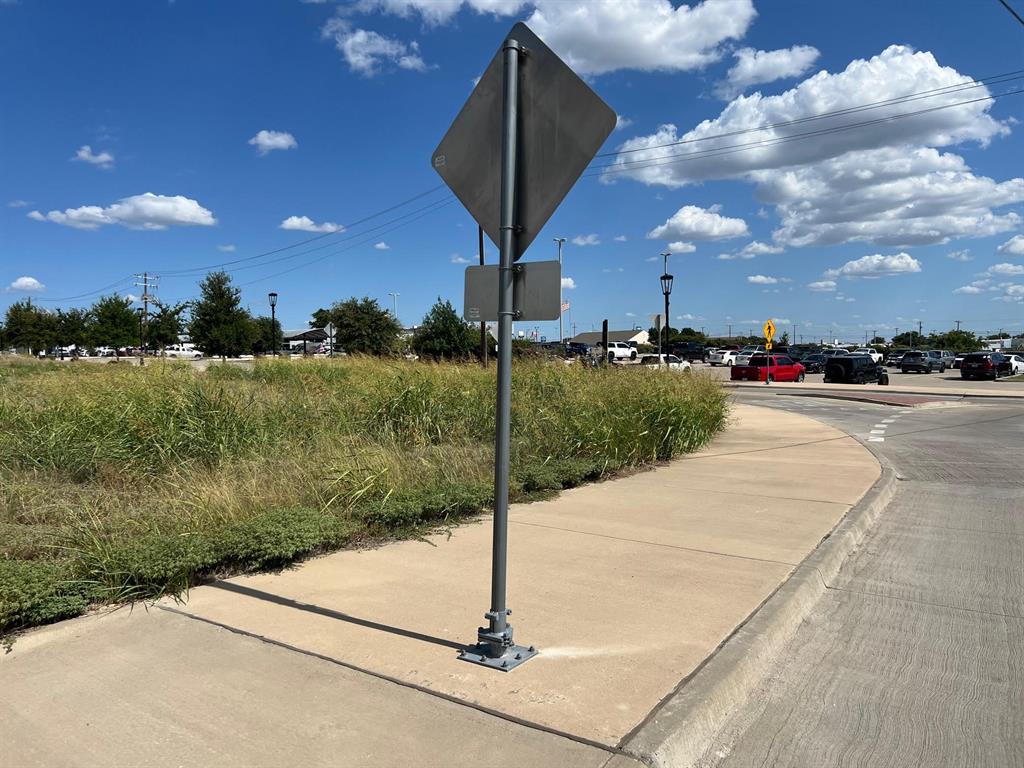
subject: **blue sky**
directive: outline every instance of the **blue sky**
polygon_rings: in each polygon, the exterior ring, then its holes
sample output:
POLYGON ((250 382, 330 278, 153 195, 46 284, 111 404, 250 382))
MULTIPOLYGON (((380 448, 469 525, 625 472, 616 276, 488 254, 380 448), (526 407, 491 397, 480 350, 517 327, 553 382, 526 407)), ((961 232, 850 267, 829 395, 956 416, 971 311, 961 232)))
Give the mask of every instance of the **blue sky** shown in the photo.
MULTIPOLYGON (((526 259, 554 258, 556 236, 567 237, 564 274, 575 328, 647 326, 661 305, 659 252, 671 249, 673 324, 744 333, 769 317, 814 339, 833 327, 849 340, 923 324, 926 331, 962 324, 978 331, 1024 328, 1024 144, 1021 139, 1024 78, 974 85, 968 81, 1024 69, 1024 29, 995 0, 832 3, 710 0, 687 7, 661 0, 471 0, 369 0, 352 4, 285 2, 50 2, 2 0, 0 9, 0 310, 28 294, 47 306, 88 305, 100 289, 137 294, 129 275, 144 271, 161 275, 157 295, 170 301, 192 298, 205 267, 247 258, 229 266, 252 311, 265 314, 267 291, 280 293, 279 316, 286 327, 304 326, 312 309, 352 295, 370 295, 389 307, 396 291, 401 320, 415 324, 439 295, 461 307, 463 261, 476 258, 476 223, 442 189, 360 225, 360 220, 439 185, 429 158, 508 28, 522 19, 575 67, 622 118, 602 152, 531 247, 526 259), (254 258, 320 235, 306 245, 254 258)), ((557 323, 539 323, 540 333, 555 337, 557 323)))

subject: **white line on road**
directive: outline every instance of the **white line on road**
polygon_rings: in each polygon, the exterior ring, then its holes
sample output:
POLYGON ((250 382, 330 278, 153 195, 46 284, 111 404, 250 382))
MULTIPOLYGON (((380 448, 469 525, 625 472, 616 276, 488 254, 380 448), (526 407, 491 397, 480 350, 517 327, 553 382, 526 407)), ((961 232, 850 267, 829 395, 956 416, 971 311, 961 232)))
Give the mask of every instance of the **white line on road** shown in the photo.
POLYGON ((869 437, 868 440, 870 442, 884 442, 886 438, 882 437, 869 437))
POLYGON ((872 429, 869 434, 874 435, 884 435, 885 433, 885 429, 872 429))

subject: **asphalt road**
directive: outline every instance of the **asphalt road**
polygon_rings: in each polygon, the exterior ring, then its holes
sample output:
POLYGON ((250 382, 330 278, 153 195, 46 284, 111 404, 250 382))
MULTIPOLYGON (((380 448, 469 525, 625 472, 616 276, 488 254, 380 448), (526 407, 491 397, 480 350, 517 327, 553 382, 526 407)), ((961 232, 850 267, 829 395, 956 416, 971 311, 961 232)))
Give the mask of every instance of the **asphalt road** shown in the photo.
POLYGON ((1020 454, 1024 446, 1024 405, 943 403, 916 409, 744 392, 740 401, 808 414, 858 437, 884 461, 890 462, 899 477, 897 492, 860 548, 852 555, 745 706, 729 719, 698 765, 727 768, 781 766, 914 766, 1000 767, 1024 765, 1024 483, 1020 454))
MULTIPOLYGON (((904 374, 898 368, 886 368, 890 378, 890 386, 895 386, 934 389, 937 393, 946 390, 960 392, 966 390, 982 392, 997 392, 1020 393, 1024 392, 1024 381, 1012 381, 1007 378, 1002 378, 997 381, 979 380, 963 380, 959 370, 949 369, 941 373, 935 372, 931 374, 915 373, 904 374)), ((729 380, 731 368, 718 366, 713 367, 696 362, 693 369, 709 373, 716 378, 723 380, 729 380)), ((823 384, 823 374, 807 374, 806 378, 807 384, 823 384)))

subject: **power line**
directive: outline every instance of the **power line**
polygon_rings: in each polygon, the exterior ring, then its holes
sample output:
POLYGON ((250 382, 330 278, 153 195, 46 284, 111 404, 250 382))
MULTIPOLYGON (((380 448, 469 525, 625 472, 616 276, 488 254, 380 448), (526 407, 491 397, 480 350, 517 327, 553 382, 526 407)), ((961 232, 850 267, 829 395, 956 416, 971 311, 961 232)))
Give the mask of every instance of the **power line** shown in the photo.
POLYGON ((1006 9, 1010 13, 1024 26, 1024 19, 1010 6, 1006 0, 998 0, 1006 9))
POLYGON ((333 252, 329 252, 307 262, 293 266, 285 270, 260 277, 246 283, 240 283, 239 287, 251 285, 271 278, 280 276, 312 265, 330 257, 349 250, 366 243, 382 234, 386 234, 406 226, 450 205, 455 202, 454 196, 440 202, 433 210, 428 210, 415 217, 387 229, 382 232, 349 244, 333 252))
POLYGON ((391 212, 432 194, 445 187, 441 184, 404 200, 396 204, 344 225, 339 230, 323 233, 289 245, 259 253, 254 255, 203 266, 183 269, 166 269, 162 271, 165 276, 177 275, 195 272, 204 272, 209 270, 254 260, 275 254, 332 236, 342 234, 346 231, 387 213, 391 212))
POLYGON ((70 301, 89 297, 121 286, 132 281, 135 275, 128 275, 115 282, 98 289, 93 290, 82 294, 66 297, 44 298, 37 298, 36 301, 43 302, 57 302, 70 301))
POLYGON ((583 175, 587 177, 640 170, 644 168, 666 165, 732 154, 758 148, 766 148, 804 138, 826 135, 911 117, 973 103, 1024 93, 1024 88, 1015 91, 923 109, 845 125, 826 128, 786 136, 712 148, 689 153, 681 153, 665 155, 659 157, 612 163, 591 167, 591 171, 583 175))
MULTIPOLYGON (((337 245, 339 241, 344 242, 358 237, 362 237, 369 233, 378 232, 374 237, 384 234, 378 231, 394 223, 426 210, 434 209, 454 199, 451 195, 433 202, 371 228, 355 233, 351 233, 339 240, 287 255, 261 262, 224 270, 232 274, 243 270, 263 267, 268 265, 285 261, 337 245)), ((178 271, 172 277, 183 277, 200 275, 208 272, 208 268, 202 267, 178 271)))
POLYGON ((947 86, 908 94, 879 101, 759 126, 660 144, 596 154, 595 158, 609 157, 667 147, 695 143, 794 125, 901 103, 953 93, 968 89, 1020 79, 1024 74, 1024 68, 974 80, 970 80, 947 86))

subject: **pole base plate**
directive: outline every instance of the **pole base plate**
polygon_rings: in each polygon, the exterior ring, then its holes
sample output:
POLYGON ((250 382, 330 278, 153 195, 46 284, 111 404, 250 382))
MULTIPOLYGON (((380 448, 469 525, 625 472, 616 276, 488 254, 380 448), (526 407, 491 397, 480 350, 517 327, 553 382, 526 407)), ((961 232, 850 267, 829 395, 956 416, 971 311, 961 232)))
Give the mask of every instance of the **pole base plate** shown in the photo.
POLYGON ((507 672, 524 663, 538 654, 537 648, 523 646, 515 645, 508 647, 503 655, 496 657, 488 656, 486 652, 487 648, 478 645, 461 651, 458 657, 461 660, 507 672))

